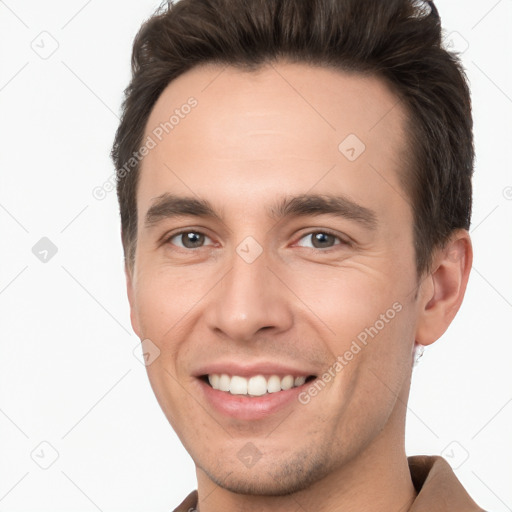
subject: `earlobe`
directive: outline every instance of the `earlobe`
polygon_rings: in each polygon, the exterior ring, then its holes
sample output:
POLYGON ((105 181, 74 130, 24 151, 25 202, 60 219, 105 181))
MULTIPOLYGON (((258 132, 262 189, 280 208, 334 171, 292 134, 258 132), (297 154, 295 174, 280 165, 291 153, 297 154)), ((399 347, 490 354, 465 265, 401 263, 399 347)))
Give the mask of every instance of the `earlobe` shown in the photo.
POLYGON ((434 342, 442 336, 452 321, 460 307, 464 296, 472 264, 473 251, 471 241, 468 231, 463 229, 455 231, 449 242, 435 253, 433 264, 433 270, 422 283, 418 300, 419 314, 416 331, 416 342, 421 345, 428 345, 434 342))

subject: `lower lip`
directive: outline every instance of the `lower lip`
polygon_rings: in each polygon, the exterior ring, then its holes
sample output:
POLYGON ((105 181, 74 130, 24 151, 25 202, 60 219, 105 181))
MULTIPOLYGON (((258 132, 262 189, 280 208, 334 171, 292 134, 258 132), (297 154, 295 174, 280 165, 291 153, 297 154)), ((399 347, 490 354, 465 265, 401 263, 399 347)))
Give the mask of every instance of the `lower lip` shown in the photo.
POLYGON ((268 393, 258 397, 250 397, 246 395, 234 395, 228 392, 213 389, 213 388, 201 379, 197 379, 201 389, 208 403, 219 412, 227 416, 241 420, 251 421, 263 419, 284 409, 294 402, 299 403, 298 396, 309 383, 286 390, 273 393, 268 393))

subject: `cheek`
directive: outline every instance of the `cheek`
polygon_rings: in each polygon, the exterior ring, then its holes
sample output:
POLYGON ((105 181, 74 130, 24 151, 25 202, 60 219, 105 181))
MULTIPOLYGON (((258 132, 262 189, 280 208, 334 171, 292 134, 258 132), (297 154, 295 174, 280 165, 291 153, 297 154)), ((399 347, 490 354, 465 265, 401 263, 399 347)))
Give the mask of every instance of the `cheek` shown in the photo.
POLYGON ((157 342, 172 337, 172 330, 179 330, 181 325, 186 319, 187 314, 191 312, 200 299, 202 294, 198 286, 200 280, 180 277, 179 272, 172 272, 166 270, 140 273, 136 282, 135 295, 135 309, 143 335, 157 342))
POLYGON ((164 400, 170 403, 160 405, 164 411, 174 410, 176 403, 183 401, 182 390, 177 381, 187 380, 187 365, 183 364, 184 359, 187 360, 187 341, 194 328, 194 320, 201 304, 201 299, 207 292, 200 283, 207 282, 192 273, 164 267, 146 270, 139 273, 135 290, 135 308, 142 338, 151 340, 158 349, 158 358, 145 368, 158 401, 164 400))
POLYGON ((359 410, 374 411, 376 421, 386 422, 394 407, 398 407, 396 412, 406 414, 401 405, 407 402, 408 379, 411 373, 412 365, 411 354, 414 338, 411 317, 413 310, 404 305, 395 301, 394 306, 384 311, 383 316, 379 313, 378 320, 374 319, 370 325, 364 328, 352 344, 361 346, 361 352, 354 357, 357 367, 354 372, 354 379, 352 383, 354 390, 354 402, 359 410), (359 342, 364 339, 364 343, 359 342))
POLYGON ((337 268, 329 267, 323 268, 310 266, 309 268, 288 273, 287 281, 300 300, 297 304, 314 322, 322 324, 327 329, 329 336, 339 340, 341 350, 343 343, 360 335, 362 339, 365 335, 365 330, 371 328, 376 322, 379 331, 389 324, 397 314, 395 303, 400 296, 396 291, 396 284, 385 272, 363 267, 357 268, 337 268))
MULTIPOLYGON (((365 410, 381 410, 384 414, 399 391, 410 366, 410 355, 414 338, 414 310, 410 301, 406 303, 406 295, 400 293, 400 284, 383 274, 371 273, 339 272, 335 279, 323 278, 309 273, 307 279, 295 280, 291 286, 310 309, 304 309, 304 313, 315 328, 331 358, 332 364, 326 370, 337 375, 332 384, 337 390, 332 396, 332 412, 340 409, 335 405, 340 398, 347 403, 353 402, 365 410)), ((359 414, 355 408, 353 414, 359 414)))

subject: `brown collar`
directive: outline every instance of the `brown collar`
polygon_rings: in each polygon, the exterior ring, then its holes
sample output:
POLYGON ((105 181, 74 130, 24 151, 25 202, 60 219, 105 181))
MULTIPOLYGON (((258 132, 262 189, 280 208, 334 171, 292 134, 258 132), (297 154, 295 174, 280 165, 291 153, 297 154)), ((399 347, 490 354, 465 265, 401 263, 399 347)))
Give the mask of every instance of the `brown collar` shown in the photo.
POLYGON ((448 462, 440 456, 431 456, 421 455, 408 457, 409 467, 413 483, 418 494, 409 512, 432 512, 436 511, 467 512, 484 512, 481 508, 474 502, 458 480, 448 462))
MULTIPOLYGON (((431 456, 421 455, 408 457, 409 467, 413 483, 418 494, 409 512, 484 512, 471 498, 458 480, 449 464, 441 456, 431 456)), ((192 491, 173 512, 196 512, 198 497, 197 491, 192 491)))

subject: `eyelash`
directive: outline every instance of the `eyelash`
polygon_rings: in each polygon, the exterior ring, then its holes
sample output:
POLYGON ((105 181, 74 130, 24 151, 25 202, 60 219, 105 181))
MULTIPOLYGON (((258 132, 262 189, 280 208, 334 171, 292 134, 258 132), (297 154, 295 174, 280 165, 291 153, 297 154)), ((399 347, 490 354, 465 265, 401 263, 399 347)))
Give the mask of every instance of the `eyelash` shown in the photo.
MULTIPOLYGON (((310 231, 301 235, 301 237, 297 239, 296 243, 306 237, 314 235, 319 233, 332 236, 340 242, 333 245, 333 246, 326 248, 321 248, 309 247, 309 249, 326 253, 336 250, 336 247, 341 246, 349 246, 353 245, 349 241, 344 239, 335 233, 329 230, 325 229, 317 229, 319 230, 310 231)), ((164 243, 166 244, 170 244, 172 239, 178 236, 188 233, 193 233, 203 235, 211 240, 211 238, 207 235, 201 231, 192 229, 187 229, 172 234, 165 238, 164 243)), ((179 249, 188 252, 204 248, 204 246, 196 248, 190 248, 175 246, 179 249)))

